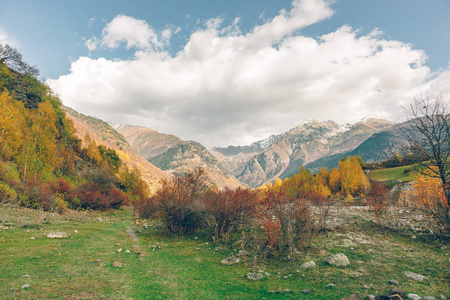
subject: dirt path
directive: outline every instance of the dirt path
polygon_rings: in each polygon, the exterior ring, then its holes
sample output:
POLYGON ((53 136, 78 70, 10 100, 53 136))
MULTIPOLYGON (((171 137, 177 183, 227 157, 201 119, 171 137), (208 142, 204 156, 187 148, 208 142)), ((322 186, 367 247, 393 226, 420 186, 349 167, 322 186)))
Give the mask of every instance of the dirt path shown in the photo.
MULTIPOLYGON (((132 228, 128 227, 127 228, 126 233, 129 235, 131 240, 135 243, 139 242, 139 239, 135 232, 132 228)), ((141 249, 140 245, 136 244, 132 245, 132 246, 136 253, 140 254, 140 259, 143 259, 144 255, 145 257, 145 252, 142 250, 141 249)))

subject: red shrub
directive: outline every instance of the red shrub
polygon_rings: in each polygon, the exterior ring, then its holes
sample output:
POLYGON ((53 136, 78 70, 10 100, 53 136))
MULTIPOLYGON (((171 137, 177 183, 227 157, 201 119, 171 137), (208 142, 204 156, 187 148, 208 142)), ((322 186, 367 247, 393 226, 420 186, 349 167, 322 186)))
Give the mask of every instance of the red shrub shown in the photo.
POLYGON ((223 191, 209 191, 203 201, 207 212, 207 225, 211 228, 214 238, 219 238, 227 240, 232 232, 237 229, 239 225, 248 223, 255 215, 257 202, 255 192, 249 189, 239 188, 235 190, 226 189, 223 191))
POLYGON ((388 197, 389 189, 382 183, 378 181, 373 181, 371 184, 371 188, 367 196, 368 202, 371 207, 373 212, 374 212, 377 223, 380 224, 381 218, 389 208, 390 208, 391 204, 388 197))

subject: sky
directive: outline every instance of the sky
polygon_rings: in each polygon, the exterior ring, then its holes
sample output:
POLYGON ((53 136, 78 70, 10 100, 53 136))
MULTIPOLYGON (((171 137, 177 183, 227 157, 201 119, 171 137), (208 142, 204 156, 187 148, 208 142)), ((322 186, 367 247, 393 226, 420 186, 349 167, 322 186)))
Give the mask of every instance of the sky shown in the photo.
POLYGON ((333 120, 341 124, 357 122, 363 118, 373 117, 402 122, 406 116, 401 108, 414 98, 439 95, 450 99, 450 31, 450 1, 446 0, 276 0, 207 0, 151 0, 147 1, 89 0, 0 0, 0 43, 7 43, 17 48, 27 62, 38 67, 41 77, 60 97, 64 104, 84 113, 115 123, 141 125, 166 133, 174 134, 185 140, 195 140, 210 148, 215 146, 244 145, 288 130, 310 119, 333 120))

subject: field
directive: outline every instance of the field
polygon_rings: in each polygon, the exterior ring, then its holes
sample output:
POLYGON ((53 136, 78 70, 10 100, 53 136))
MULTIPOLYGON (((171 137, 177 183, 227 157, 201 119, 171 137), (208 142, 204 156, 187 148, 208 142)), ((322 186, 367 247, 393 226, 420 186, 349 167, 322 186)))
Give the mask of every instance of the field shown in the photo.
POLYGON ((334 212, 329 225, 332 229, 318 234, 307 246, 288 260, 281 257, 260 260, 255 249, 247 249, 251 254, 239 264, 230 266, 221 265, 221 260, 239 252, 240 243, 229 244, 213 243, 205 231, 189 237, 165 237, 157 223, 134 219, 130 209, 112 211, 104 213, 92 212, 70 212, 64 216, 12 206, 1 206, 0 211, 1 230, 0 235, 0 294, 3 299, 36 299, 53 298, 76 299, 290 299, 338 299, 357 292, 362 296, 385 294, 395 286, 422 296, 450 296, 450 242, 428 234, 424 225, 411 216, 411 211, 398 211, 390 213, 389 222, 395 219, 396 230, 377 226, 371 219, 370 212, 361 207, 341 208, 334 212), (325 261, 327 256, 342 252, 350 259, 350 265, 346 267, 329 266, 325 261), (423 283, 405 276, 405 270, 427 276, 423 283), (46 234, 57 231, 69 233, 69 238, 48 239, 46 234), (250 280, 246 276, 250 271, 266 275, 260 280, 250 280), (306 269, 300 267, 304 262, 314 260, 318 267, 306 269), (399 281, 399 286, 390 283, 391 278, 399 281))
POLYGON ((402 167, 389 168, 369 171, 369 177, 371 180, 382 181, 384 182, 389 181, 410 181, 415 179, 416 173, 414 170, 414 166, 400 166, 402 167))

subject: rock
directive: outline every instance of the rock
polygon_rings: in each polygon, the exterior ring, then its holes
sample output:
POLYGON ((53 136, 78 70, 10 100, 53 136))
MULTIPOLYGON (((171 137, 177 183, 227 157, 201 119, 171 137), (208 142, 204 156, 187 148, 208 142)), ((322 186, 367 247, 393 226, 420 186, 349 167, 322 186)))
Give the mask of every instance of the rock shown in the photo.
POLYGON ((36 238, 34 237, 29 238, 32 240, 33 240, 36 238))
POLYGON ((407 271, 406 272, 405 270, 404 275, 417 281, 421 281, 421 282, 426 279, 428 279, 427 277, 422 275, 407 271))
POLYGON ((340 254, 333 255, 328 257, 326 260, 328 264, 336 266, 348 266, 350 263, 346 255, 342 253, 338 253, 340 254))
POLYGON ((314 292, 314 289, 306 289, 302 290, 302 293, 306 294, 314 292))
POLYGON ((102 222, 103 221, 101 217, 99 217, 96 219, 100 222, 102 222))
POLYGON ((20 288, 25 289, 30 287, 30 285, 29 284, 25 284, 20 288))
POLYGON ((120 248, 116 251, 119 253, 122 252, 122 248, 120 248))
POLYGON ((420 296, 416 294, 411 293, 407 295, 407 299, 412 300, 420 300, 421 298, 420 296))
POLYGON ((315 262, 311 260, 311 261, 306 262, 301 265, 301 268, 313 268, 317 266, 315 262))
POLYGON ((64 232, 49 232, 51 233, 47 234, 47 238, 68 238, 68 234, 64 232))
POLYGON ((393 279, 389 280, 389 283, 395 285, 399 285, 399 282, 397 280, 393 279))
POLYGON ((27 274, 22 276, 24 277, 22 278, 30 278, 31 276, 27 274))
POLYGON ((264 275, 259 273, 251 272, 252 273, 247 273, 246 277, 249 279, 254 280, 258 280, 264 277, 264 275))
POLYGON ((436 271, 433 269, 435 268, 427 268, 427 271, 432 272, 436 271))
POLYGON ((340 300, 361 300, 361 298, 359 294, 357 293, 350 295, 343 298, 340 300))
POLYGON ((421 299, 426 300, 436 300, 436 298, 432 296, 425 296, 421 299))
POLYGON ((96 259, 96 262, 101 262, 103 260, 99 259, 96 259))
POLYGON ((328 288, 335 288, 336 286, 336 284, 334 283, 330 283, 325 286, 328 288))
POLYGON ((290 294, 291 290, 289 289, 279 288, 275 288, 277 289, 270 291, 270 293, 285 293, 289 292, 290 294))
POLYGON ((127 249, 125 252, 127 253, 131 253, 131 251, 127 249))
POLYGON ((112 265, 113 267, 117 267, 122 268, 122 263, 121 263, 118 261, 114 261, 112 265))
POLYGON ((392 289, 388 292, 389 297, 390 296, 394 295, 398 295, 403 298, 404 298, 406 294, 406 291, 403 289, 396 287, 392 289))
POLYGON ((237 255, 239 257, 245 257, 249 255, 249 253, 245 250, 240 250, 237 255))
POLYGON ((76 230, 74 230, 74 233, 78 233, 78 231, 76 230))
POLYGON ((229 265, 238 264, 240 261, 240 259, 236 257, 232 256, 231 256, 227 258, 222 260, 221 263, 223 265, 229 265))
POLYGON ((367 296, 367 300, 375 300, 376 298, 374 295, 370 294, 368 295, 367 296))
POLYGON ((9 227, 13 227, 15 225, 12 223, 5 223, 4 225, 9 227))
POLYGON ((270 273, 266 272, 263 274, 267 277, 270 277, 272 275, 270 273))

